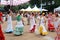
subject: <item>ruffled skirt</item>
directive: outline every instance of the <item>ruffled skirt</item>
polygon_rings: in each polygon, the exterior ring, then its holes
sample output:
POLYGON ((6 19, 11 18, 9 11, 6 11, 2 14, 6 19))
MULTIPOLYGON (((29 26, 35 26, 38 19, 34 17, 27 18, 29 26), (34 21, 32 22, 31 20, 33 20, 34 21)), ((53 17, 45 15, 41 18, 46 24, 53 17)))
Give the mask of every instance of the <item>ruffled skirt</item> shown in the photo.
POLYGON ((7 25, 7 29, 4 31, 7 33, 13 32, 13 30, 12 23, 8 23, 7 25))
POLYGON ((60 37, 56 36, 55 39, 56 40, 60 40, 60 37))
POLYGON ((5 40, 5 38, 1 28, 1 24, 0 26, 0 40, 5 40))
POLYGON ((54 31, 54 25, 50 23, 48 23, 48 30, 50 31, 54 31))
POLYGON ((19 35, 23 34, 23 29, 25 28, 21 27, 16 27, 14 31, 14 35, 19 35))
POLYGON ((39 33, 43 35, 47 35, 48 33, 44 25, 40 25, 39 29, 39 33))
POLYGON ((33 25, 30 29, 31 34, 32 33, 35 32, 36 25, 33 25))
POLYGON ((14 35, 19 35, 23 34, 23 31, 24 27, 22 21, 19 21, 19 23, 18 21, 14 31, 14 35))

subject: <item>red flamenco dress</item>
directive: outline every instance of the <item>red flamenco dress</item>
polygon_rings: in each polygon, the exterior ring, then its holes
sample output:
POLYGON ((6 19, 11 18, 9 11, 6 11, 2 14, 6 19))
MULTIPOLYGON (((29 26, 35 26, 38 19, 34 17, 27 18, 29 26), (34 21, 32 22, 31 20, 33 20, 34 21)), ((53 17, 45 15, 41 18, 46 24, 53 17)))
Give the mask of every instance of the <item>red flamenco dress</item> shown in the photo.
POLYGON ((36 25, 34 25, 32 29, 30 31, 31 33, 35 32, 35 29, 36 25))
POLYGON ((54 26, 52 22, 52 19, 49 18, 48 21, 48 30, 50 31, 54 31, 54 26))
POLYGON ((3 16, 1 12, 0 11, 0 40, 5 40, 4 34, 3 34, 1 26, 3 26, 1 24, 3 21, 2 20, 2 16, 3 16))
POLYGON ((30 31, 31 33, 35 32, 36 25, 35 22, 34 16, 31 15, 30 18, 30 24, 31 28, 30 26, 30 31))

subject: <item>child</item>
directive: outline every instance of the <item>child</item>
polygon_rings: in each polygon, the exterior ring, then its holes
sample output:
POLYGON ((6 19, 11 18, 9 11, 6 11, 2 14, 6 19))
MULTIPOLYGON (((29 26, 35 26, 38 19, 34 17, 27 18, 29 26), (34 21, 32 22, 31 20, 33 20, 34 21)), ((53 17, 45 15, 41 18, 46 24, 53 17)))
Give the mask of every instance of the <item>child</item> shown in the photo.
POLYGON ((1 11, 0 13, 0 40, 5 40, 4 33, 3 35, 2 29, 1 27, 3 26, 1 25, 3 21, 2 18, 3 15, 1 11))
POLYGON ((56 29, 57 37, 56 36, 55 40, 60 40, 60 25, 59 23, 57 30, 56 29))
POLYGON ((23 20, 21 14, 18 14, 16 18, 17 18, 17 24, 14 31, 14 35, 18 36, 23 34, 23 27, 24 29, 23 20))
POLYGON ((12 33, 13 31, 12 23, 12 19, 10 11, 9 11, 7 15, 7 29, 4 31, 7 33, 12 33))

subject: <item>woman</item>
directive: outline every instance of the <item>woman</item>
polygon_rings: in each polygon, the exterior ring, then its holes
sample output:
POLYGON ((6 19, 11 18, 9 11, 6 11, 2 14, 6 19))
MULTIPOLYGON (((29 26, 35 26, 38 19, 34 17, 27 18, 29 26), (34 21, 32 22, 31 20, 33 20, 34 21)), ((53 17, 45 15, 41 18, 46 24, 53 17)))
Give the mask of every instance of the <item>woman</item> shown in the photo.
POLYGON ((38 13, 36 20, 36 22, 35 33, 37 36, 39 34, 39 30, 38 29, 40 25, 40 13, 38 13))
POLYGON ((44 24, 46 24, 46 20, 44 15, 46 14, 44 12, 41 16, 40 21, 39 32, 39 33, 43 35, 47 35, 48 33, 46 29, 46 25, 44 24))
POLYGON ((60 40, 60 24, 59 24, 56 31, 57 35, 55 39, 56 40, 60 40))
POLYGON ((54 27, 53 20, 52 15, 53 17, 52 12, 49 12, 48 17, 48 30, 50 31, 54 31, 54 27))
POLYGON ((36 28, 35 19, 33 12, 30 16, 30 30, 31 34, 33 32, 35 32, 35 26, 36 28))
POLYGON ((7 33, 12 33, 13 32, 12 21, 12 16, 11 18, 12 13, 8 12, 7 17, 6 15, 7 19, 7 29, 4 31, 7 33))
POLYGON ((17 17, 17 24, 14 31, 14 35, 17 35, 18 36, 23 34, 23 27, 24 29, 23 20, 21 14, 22 13, 18 14, 17 15, 16 19, 17 17))
POLYGON ((3 21, 2 18, 3 15, 1 11, 0 13, 0 40, 5 40, 4 33, 3 35, 2 29, 1 27, 3 26, 1 25, 3 21))
POLYGON ((37 17, 37 18, 36 22, 38 27, 40 24, 39 25, 40 21, 39 23, 40 19, 40 12, 37 17))
POLYGON ((54 25, 55 31, 58 27, 60 21, 58 16, 57 18, 55 14, 54 14, 52 16, 54 25))

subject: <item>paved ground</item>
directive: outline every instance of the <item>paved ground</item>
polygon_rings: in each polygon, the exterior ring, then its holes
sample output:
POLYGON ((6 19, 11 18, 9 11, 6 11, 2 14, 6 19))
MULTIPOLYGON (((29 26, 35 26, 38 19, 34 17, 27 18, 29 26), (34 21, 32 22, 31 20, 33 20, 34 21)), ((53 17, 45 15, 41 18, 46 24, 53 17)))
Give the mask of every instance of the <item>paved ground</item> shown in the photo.
MULTIPOLYGON (((55 38, 56 34, 55 32, 48 32, 50 33, 46 36, 37 35, 34 33, 29 33, 29 25, 25 25, 24 30, 24 34, 21 36, 14 36, 13 33, 9 34, 4 33, 6 40, 53 40, 55 38)), ((3 28, 3 32, 6 28, 7 26, 7 23, 5 21, 3 24, 2 30, 3 28)), ((16 22, 17 21, 13 21, 13 28, 15 28, 16 22)), ((25 19, 24 19, 25 21, 27 20, 25 19)), ((26 21, 25 24, 27 24, 26 21)))

